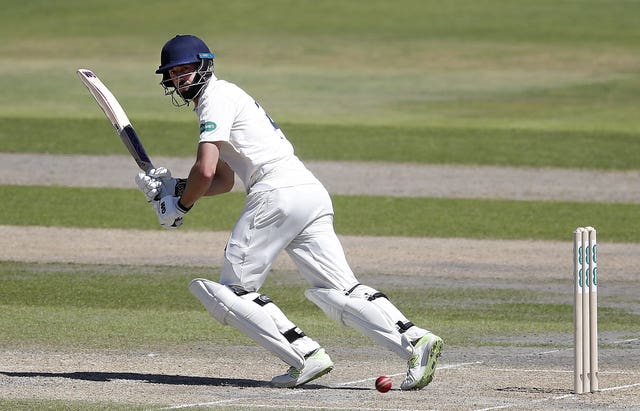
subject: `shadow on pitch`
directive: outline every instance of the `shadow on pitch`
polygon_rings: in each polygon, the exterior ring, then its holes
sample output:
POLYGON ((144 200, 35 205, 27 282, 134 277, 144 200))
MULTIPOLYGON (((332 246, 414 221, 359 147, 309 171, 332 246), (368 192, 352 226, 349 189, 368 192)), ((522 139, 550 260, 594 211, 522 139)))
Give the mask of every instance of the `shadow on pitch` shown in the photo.
MULTIPOLYGON (((63 373, 45 372, 0 372, 0 375, 4 375, 8 377, 25 378, 43 377, 46 378, 63 378, 77 380, 100 382, 108 382, 116 380, 125 380, 143 382, 154 384, 177 385, 187 385, 241 387, 242 388, 254 387, 263 388, 273 388, 268 381, 260 381, 248 379, 222 378, 190 376, 155 374, 134 373, 90 372, 67 372, 63 373)), ((306 384, 294 389, 329 389, 352 390, 370 390, 370 388, 354 387, 333 387, 316 384, 306 384)))
POLYGON ((269 382, 246 379, 220 378, 190 376, 155 374, 136 373, 86 372, 70 372, 62 373, 40 372, 0 372, 0 374, 10 377, 16 377, 31 378, 35 377, 56 378, 62 378, 87 381, 103 382, 107 382, 115 380, 126 380, 143 382, 155 384, 176 385, 228 386, 243 387, 270 387, 269 382))

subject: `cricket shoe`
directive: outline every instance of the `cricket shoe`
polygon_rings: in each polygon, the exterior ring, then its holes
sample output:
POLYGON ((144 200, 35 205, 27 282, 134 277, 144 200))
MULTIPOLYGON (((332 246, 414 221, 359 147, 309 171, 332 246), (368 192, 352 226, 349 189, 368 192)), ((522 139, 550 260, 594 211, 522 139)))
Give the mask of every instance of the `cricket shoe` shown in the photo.
POLYGON ((432 333, 428 333, 417 341, 413 349, 413 354, 408 361, 408 369, 406 377, 404 381, 401 385, 401 390, 416 390, 421 389, 428 385, 432 380, 436 369, 437 362, 443 346, 443 342, 441 338, 432 333))
POLYGON ((319 348, 304 358, 305 360, 303 367, 299 369, 292 366, 288 370, 286 374, 274 377, 271 381, 271 384, 276 387, 283 388, 290 388, 301 385, 318 378, 326 374, 332 370, 334 365, 328 354, 327 355, 323 348, 319 348))

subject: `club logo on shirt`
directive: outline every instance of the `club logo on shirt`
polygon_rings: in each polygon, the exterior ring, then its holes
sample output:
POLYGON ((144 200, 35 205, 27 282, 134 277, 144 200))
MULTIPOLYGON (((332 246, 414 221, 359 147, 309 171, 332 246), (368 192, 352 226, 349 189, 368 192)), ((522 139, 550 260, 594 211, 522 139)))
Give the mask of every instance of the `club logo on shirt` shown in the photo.
POLYGON ((217 127, 216 123, 215 122, 207 121, 205 122, 200 124, 200 133, 214 131, 217 127))

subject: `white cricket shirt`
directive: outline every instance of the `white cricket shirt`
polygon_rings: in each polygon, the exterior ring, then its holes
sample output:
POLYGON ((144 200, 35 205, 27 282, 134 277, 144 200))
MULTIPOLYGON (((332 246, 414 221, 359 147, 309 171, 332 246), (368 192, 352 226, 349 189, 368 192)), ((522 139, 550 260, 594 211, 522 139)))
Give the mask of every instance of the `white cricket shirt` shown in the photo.
POLYGON ((203 91, 197 105, 194 109, 199 118, 200 133, 199 142, 222 142, 220 149, 220 158, 228 164, 244 183, 246 191, 260 191, 283 187, 319 182, 297 157, 291 144, 280 129, 257 102, 243 90, 234 84, 213 76, 203 91))

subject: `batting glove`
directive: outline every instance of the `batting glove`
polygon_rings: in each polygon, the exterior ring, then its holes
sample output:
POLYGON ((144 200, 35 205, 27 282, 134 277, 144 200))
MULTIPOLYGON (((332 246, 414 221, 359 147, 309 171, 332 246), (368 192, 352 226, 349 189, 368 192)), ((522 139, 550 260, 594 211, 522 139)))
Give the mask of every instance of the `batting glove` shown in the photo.
POLYGON ((159 200, 154 200, 152 204, 158 218, 160 224, 163 228, 170 229, 175 229, 182 225, 184 215, 192 208, 183 206, 180 202, 180 198, 170 195, 168 195, 159 200))
POLYGON ((172 195, 177 197, 181 196, 186 185, 186 179, 179 179, 171 177, 171 171, 164 167, 161 167, 151 170, 146 174, 142 172, 138 173, 135 179, 139 190, 142 191, 146 198, 147 202, 158 200, 167 195, 172 195))

